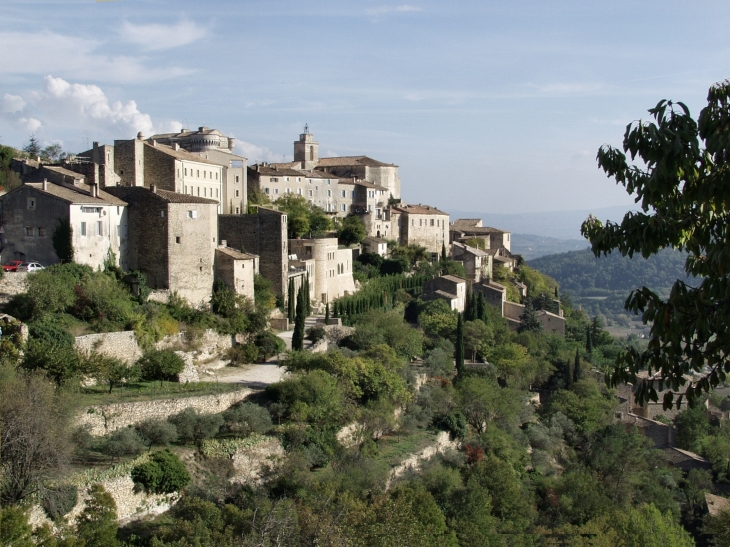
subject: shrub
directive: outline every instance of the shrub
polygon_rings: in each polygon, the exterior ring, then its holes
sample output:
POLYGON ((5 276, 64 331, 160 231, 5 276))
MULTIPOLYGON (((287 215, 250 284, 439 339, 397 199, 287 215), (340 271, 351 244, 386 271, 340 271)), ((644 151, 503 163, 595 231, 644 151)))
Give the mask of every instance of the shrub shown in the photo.
POLYGON ((112 432, 102 447, 102 452, 107 455, 118 459, 127 456, 136 456, 143 452, 144 448, 144 444, 142 439, 133 428, 123 428, 112 432))
POLYGON ((171 351, 167 350, 153 350, 144 355, 138 362, 140 366, 143 379, 148 380, 159 380, 162 386, 163 380, 174 380, 176 375, 182 372, 185 367, 185 363, 182 358, 171 351))
POLYGON ((170 422, 161 420, 149 419, 138 425, 138 434, 151 451, 152 445, 166 445, 176 440, 178 436, 177 428, 170 422))
POLYGON ((27 345, 21 368, 30 371, 41 370, 59 386, 87 372, 87 362, 73 346, 61 345, 31 339, 27 345))
POLYGON ((246 344, 241 344, 231 347, 228 351, 226 356, 230 361, 230 365, 239 366, 256 362, 259 355, 259 349, 254 343, 248 343, 246 344))
POLYGON ((272 422, 270 414, 268 410, 258 405, 251 403, 243 403, 229 409, 223 413, 223 418, 229 431, 246 435, 253 433, 265 433, 272 428, 272 422))
POLYGON ((326 332, 323 326, 315 326, 310 328, 309 328, 306 334, 306 338, 315 344, 321 340, 326 336, 326 332))
POLYGON ((38 341, 64 346, 73 346, 74 342, 74 338, 68 331, 49 322, 42 322, 29 325, 29 333, 30 337, 38 341))
POLYGON ((174 425, 177 429, 179 440, 186 444, 192 441, 198 444, 204 439, 214 437, 218 432, 224 421, 220 414, 200 414, 194 409, 188 408, 183 411, 168 418, 168 421, 174 425))
POLYGON ((190 483, 191 478, 185 466, 176 455, 168 450, 162 450, 151 455, 149 461, 136 466, 131 470, 131 476, 134 482, 142 486, 148 492, 157 494, 178 492, 190 483))
POLYGON ((78 493, 76 485, 66 484, 60 484, 46 489, 42 499, 41 504, 48 517, 55 521, 59 521, 62 517, 70 512, 75 506, 78 500, 78 493))
POLYGON ((458 438, 462 439, 466 437, 467 431, 467 422, 465 417, 460 412, 456 411, 434 417, 433 424, 439 429, 449 432, 452 438, 458 438))
POLYGON ((285 344, 280 338, 270 331, 265 331, 256 336, 254 343, 259 350, 259 361, 265 361, 270 357, 276 355, 285 349, 285 344))

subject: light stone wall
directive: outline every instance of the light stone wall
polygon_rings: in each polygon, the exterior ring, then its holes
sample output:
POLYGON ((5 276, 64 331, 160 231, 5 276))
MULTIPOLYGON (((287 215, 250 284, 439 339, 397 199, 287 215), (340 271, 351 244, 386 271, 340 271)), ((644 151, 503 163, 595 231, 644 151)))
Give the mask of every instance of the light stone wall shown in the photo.
POLYGON ((88 355, 95 352, 110 357, 118 359, 126 363, 132 363, 141 357, 143 353, 139 346, 134 331, 121 331, 80 336, 75 338, 75 347, 80 351, 88 355))
POLYGON ((0 304, 6 303, 14 296, 22 293, 26 291, 25 283, 28 273, 26 272, 4 272, 3 278, 0 281, 0 304))
POLYGON ((253 390, 246 388, 237 391, 211 395, 171 399, 161 399, 148 401, 100 405, 95 405, 87 408, 76 420, 76 426, 81 427, 88 427, 91 434, 97 436, 105 435, 118 429, 136 424, 149 419, 165 419, 188 408, 192 408, 203 414, 213 414, 222 412, 252 394, 253 390))
POLYGON ((278 466, 285 456, 285 452, 278 438, 272 438, 265 442, 252 447, 237 450, 232 459, 234 471, 234 475, 231 480, 232 483, 247 484, 261 484, 263 475, 267 468, 272 468, 278 466))

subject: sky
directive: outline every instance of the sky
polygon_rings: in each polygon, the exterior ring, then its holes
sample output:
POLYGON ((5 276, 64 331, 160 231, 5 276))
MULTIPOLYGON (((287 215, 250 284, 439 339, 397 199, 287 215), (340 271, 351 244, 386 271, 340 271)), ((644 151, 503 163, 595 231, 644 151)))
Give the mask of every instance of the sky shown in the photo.
POLYGON ((634 200, 597 168, 595 154, 602 144, 620 145, 627 123, 649 116, 646 111, 662 99, 683 100, 696 116, 704 104, 709 86, 730 76, 730 3, 717 1, 492 1, 376 0, 299 2, 275 0, 189 1, 185 0, 49 1, 41 2, 1 0, 0 13, 0 143, 21 148, 33 133, 44 146, 58 142, 71 153, 87 150, 93 141, 110 144, 114 140, 205 125, 237 138, 236 152, 249 158, 249 162, 292 160, 293 144, 306 123, 320 145, 320 156, 365 155, 399 166, 403 200, 453 210, 514 213, 630 206, 634 200))

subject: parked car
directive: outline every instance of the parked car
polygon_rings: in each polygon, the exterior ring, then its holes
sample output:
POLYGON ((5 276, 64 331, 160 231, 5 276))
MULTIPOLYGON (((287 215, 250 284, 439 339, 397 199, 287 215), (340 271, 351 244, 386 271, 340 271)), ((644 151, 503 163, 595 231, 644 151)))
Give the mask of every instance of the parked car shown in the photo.
POLYGON ((29 273, 38 271, 46 269, 39 263, 35 262, 24 262, 18 266, 17 271, 20 272, 29 272, 29 273))
POLYGON ((20 260, 11 260, 2 266, 3 271, 9 272, 13 272, 18 270, 18 267, 24 262, 20 260))

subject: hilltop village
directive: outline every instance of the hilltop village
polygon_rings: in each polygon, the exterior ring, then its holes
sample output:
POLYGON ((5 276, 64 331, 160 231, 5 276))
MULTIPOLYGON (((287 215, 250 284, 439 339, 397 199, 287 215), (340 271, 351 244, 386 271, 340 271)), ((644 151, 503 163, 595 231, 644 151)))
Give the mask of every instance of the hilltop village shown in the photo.
MULTIPOLYGON (((279 302, 288 302, 290 287, 297 291, 306 282, 310 303, 316 310, 359 289, 352 272, 359 255, 373 253, 389 259, 389 247, 400 246, 425 249, 424 258, 434 263, 445 256, 463 265, 464 276, 449 274, 433 278, 424 286, 424 299, 444 298, 452 309, 464 312, 467 292, 481 294, 517 329, 524 311, 525 285, 510 280, 517 292, 494 280, 496 270, 512 271, 520 258, 510 253, 510 232, 483 226, 480 219, 450 220, 449 214, 435 206, 405 203, 402 199, 398 166, 362 156, 320 158, 318 143, 307 127, 294 144, 294 162, 247 164, 247 158, 232 153, 236 141, 215 129, 202 128, 115 141, 112 146, 93 142, 93 148, 53 164, 38 158, 14 159, 12 167, 24 184, 0 197, 0 262, 35 261, 46 266, 64 261, 54 244, 54 234, 68 225, 74 262, 98 269, 110 260, 124 272, 140 272, 158 300, 165 301, 174 292, 194 306, 208 305, 215 283, 220 281, 240 295, 253 299, 254 276, 259 274, 271 282, 279 302), (335 230, 310 230, 295 236, 286 207, 296 200, 321 213, 333 227, 352 221, 365 228, 355 240, 339 241, 335 230)), ((537 318, 547 331, 564 333, 565 323, 557 299, 553 306, 537 310, 537 318)))

